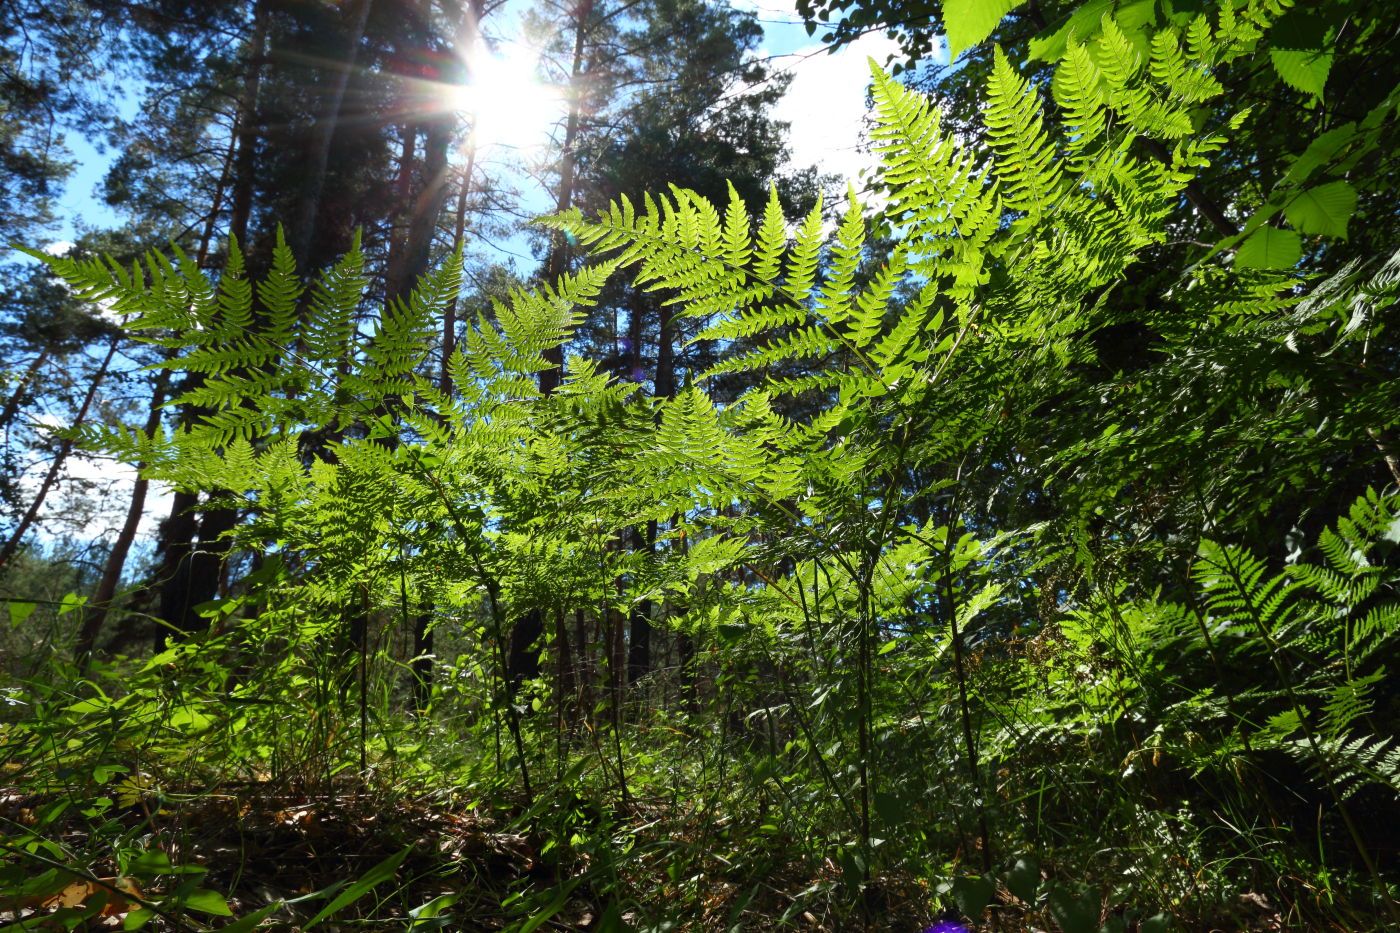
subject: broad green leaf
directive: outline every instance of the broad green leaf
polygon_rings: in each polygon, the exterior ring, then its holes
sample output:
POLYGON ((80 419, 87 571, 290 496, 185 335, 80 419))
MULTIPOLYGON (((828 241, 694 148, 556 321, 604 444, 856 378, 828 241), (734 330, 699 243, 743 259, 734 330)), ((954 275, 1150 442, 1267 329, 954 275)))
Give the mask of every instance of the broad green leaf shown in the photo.
POLYGON ((1346 239, 1348 223, 1356 208, 1357 196, 1355 189, 1346 181, 1336 180, 1305 190, 1293 198, 1284 209, 1289 222, 1303 233, 1326 235, 1346 239))
POLYGON ((456 903, 460 896, 460 894, 451 893, 438 896, 424 904, 409 911, 409 915, 412 920, 409 930, 415 930, 421 927, 438 927, 442 924, 430 924, 426 922, 435 919, 443 920, 449 918, 440 918, 442 912, 456 903))
POLYGON ((18 628, 32 614, 36 607, 36 604, 28 602, 9 602, 9 615, 11 624, 13 628, 18 628))
POLYGON ((156 916, 155 912, 149 908, 137 908, 128 912, 123 920, 122 929, 126 931, 140 930, 148 922, 156 916))
POLYGON ((1025 0, 944 0, 944 18, 950 58, 954 58, 963 51, 979 44, 988 38, 1006 14, 1022 4, 1025 0))
POLYGON ((1270 56, 1276 72, 1283 81, 1299 91, 1321 98, 1329 75, 1333 60, 1333 54, 1326 52, 1278 49, 1270 50, 1270 56))
POLYGON ((955 878, 952 887, 952 895, 959 909, 967 916, 975 921, 979 919, 995 893, 994 883, 988 877, 964 877, 955 878))
POLYGON ((1037 859, 1029 855, 1018 858, 1011 870, 1007 872, 1005 881, 1008 889, 1019 899, 1028 904, 1033 904, 1040 884, 1040 866, 1037 859))
POLYGON ((1273 269, 1290 269, 1301 259, 1301 239, 1295 231, 1265 226, 1254 232, 1240 247, 1236 255, 1234 264, 1236 268, 1273 269))
POLYGON ((1049 899, 1049 910, 1052 917, 1065 933, 1095 933, 1098 926, 1099 910, 1097 903, 1091 898, 1078 898, 1062 887, 1051 891, 1049 899))
POLYGON ((162 874, 175 874, 179 872, 165 852, 155 849, 150 849, 141 853, 127 863, 124 873, 147 878, 162 874))
POLYGON ((82 608, 87 603, 87 597, 78 595, 73 593, 69 593, 62 598, 60 606, 56 614, 61 616, 66 614, 71 611, 82 608))
POLYGON ((1064 57, 1071 35, 1082 43, 1098 35, 1103 14, 1112 10, 1114 0, 1089 0, 1077 9, 1062 26, 1044 32, 1032 39, 1029 44, 1029 58, 1053 63, 1064 57))
POLYGON ((1350 143, 1357 137, 1357 126, 1353 121, 1326 131, 1314 139, 1303 152, 1296 158, 1286 174, 1285 181, 1299 184, 1307 180, 1315 170, 1331 161, 1350 143))
POLYGON ((180 899, 180 906, 186 909, 190 909, 218 916, 233 916, 225 898, 217 892, 209 889, 194 889, 180 899))
POLYGON ((716 632, 727 644, 736 644, 741 640, 749 630, 748 626, 737 623, 724 623, 717 626, 716 632))

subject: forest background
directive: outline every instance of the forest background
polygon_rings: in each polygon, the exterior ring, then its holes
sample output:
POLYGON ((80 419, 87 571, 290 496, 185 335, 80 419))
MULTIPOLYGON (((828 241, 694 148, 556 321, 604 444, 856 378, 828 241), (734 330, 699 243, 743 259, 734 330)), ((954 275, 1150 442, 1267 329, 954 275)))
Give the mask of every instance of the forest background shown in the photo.
POLYGON ((1377 929, 1400 923, 1397 561, 1395 134, 1397 9, 1382 0, 801 1, 807 34, 872 67, 839 79, 845 100, 868 94, 874 122, 846 126, 833 88, 820 115, 850 142, 812 167, 792 161, 810 131, 782 121, 789 82, 753 11, 699 0, 519 4, 450 0, 9 1, 1 19, 0 232, 4 232, 3 399, 0 685, 0 921, 23 928, 714 929, 1377 929), (68 136, 108 151, 101 201, 58 243, 68 136))

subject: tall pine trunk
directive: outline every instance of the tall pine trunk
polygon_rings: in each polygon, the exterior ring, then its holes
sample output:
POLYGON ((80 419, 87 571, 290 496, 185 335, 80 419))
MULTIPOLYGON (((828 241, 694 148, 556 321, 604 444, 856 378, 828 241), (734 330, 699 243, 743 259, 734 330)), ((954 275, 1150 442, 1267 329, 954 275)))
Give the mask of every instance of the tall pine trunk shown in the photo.
MULTIPOLYGON (((573 204, 575 180, 575 161, 574 148, 579 131, 583 85, 583 62, 587 21, 594 7, 594 0, 581 0, 575 8, 574 50, 570 75, 570 97, 564 138, 561 150, 560 179, 556 195, 556 211, 567 211, 573 204)), ((511 670, 508 682, 514 685, 539 675, 539 650, 537 642, 543 630, 537 614, 527 612, 516 619, 512 627, 510 649, 511 670)), ((542 395, 552 394, 561 384, 563 376, 563 346, 555 346, 546 350, 543 355, 550 366, 539 373, 539 385, 542 395)), ((566 271, 568 263, 568 243, 561 233, 555 233, 545 267, 546 281, 553 283, 566 271)))
POLYGON ((356 0, 351 9, 344 58, 335 65, 335 74, 325 98, 322 112, 314 125, 309 154, 310 168, 308 181, 300 193, 292 213, 291 247, 295 256, 309 267, 313 261, 312 250, 313 238, 333 142, 343 116, 342 111, 349 80, 357 61, 359 51, 374 0, 356 0))
MULTIPOLYGON (((106 620, 141 520, 150 481, 142 473, 147 464, 139 463, 124 522, 104 564, 103 573, 83 621, 75 647, 75 658, 80 671, 87 671, 96 641, 106 620)), ((170 370, 162 370, 153 388, 149 413, 143 432, 150 437, 158 428, 163 413, 162 408, 168 389, 170 370)))
MULTIPOLYGON (((160 616, 170 629, 188 633, 197 630, 199 621, 192 608, 215 597, 218 591, 226 542, 219 541, 219 533, 234 526, 237 514, 228 509, 211 509, 199 514, 197 493, 177 491, 173 497, 170 517, 160 525, 157 548, 162 560, 156 576, 160 592, 160 616)), ((260 133, 259 100, 271 18, 271 0, 257 0, 253 8, 252 32, 245 57, 245 71, 235 126, 236 152, 232 159, 229 234, 241 247, 247 245, 252 214, 260 133)), ((193 424, 204 413, 194 406, 182 406, 179 418, 182 425, 193 424)), ((192 374, 185 379, 184 391, 198 387, 197 377, 192 374)))

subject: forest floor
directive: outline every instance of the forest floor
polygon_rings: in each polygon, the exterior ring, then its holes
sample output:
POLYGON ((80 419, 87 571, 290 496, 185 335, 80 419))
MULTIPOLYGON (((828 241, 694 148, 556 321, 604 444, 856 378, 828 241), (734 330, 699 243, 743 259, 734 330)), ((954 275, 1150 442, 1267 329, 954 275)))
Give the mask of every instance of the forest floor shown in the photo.
MULTIPOLYGON (((878 876, 853 899, 842 896, 841 871, 827 860, 814 866, 782 857, 783 840, 751 841, 774 848, 766 877, 739 877, 721 853, 714 853, 708 870, 684 879, 669 877, 664 853, 692 835, 714 835, 714 828, 697 825, 694 813, 635 805, 599 832, 622 849, 658 854, 615 859, 608 866, 540 830, 527 830, 519 808, 487 810, 429 797, 391 799, 367 792, 299 793, 252 784, 128 801, 104 814, 107 835, 120 825, 127 855, 94 844, 91 819, 76 808, 43 833, 68 853, 88 852, 85 872, 70 872, 67 884, 58 892, 0 900, 0 929, 129 930, 142 903, 158 903, 193 872, 200 888, 225 893, 229 918, 207 918, 178 911, 149 918, 143 929, 187 933, 212 929, 360 931, 565 931, 646 930, 937 933, 1049 933, 1005 890, 978 925, 934 914, 936 898, 925 880, 878 876), (135 851, 156 852, 172 872, 138 877, 119 873, 135 851)), ((1269 933, 1295 928, 1261 895, 1246 895, 1232 908, 1207 921, 1172 927, 1196 933, 1269 933)), ((0 789, 0 822, 16 829, 35 824, 55 800, 0 789)), ((1136 933, 1136 923, 1118 929, 1136 933)))
MULTIPOLYGON (((200 873, 199 887, 224 893, 233 918, 248 917, 271 905, 280 905, 260 929, 299 931, 313 925, 320 930, 520 930, 528 918, 542 917, 536 929, 570 931, 648 928, 662 930, 851 930, 850 920, 835 919, 835 904, 823 910, 809 894, 838 886, 841 872, 829 862, 816 868, 778 862, 767 878, 731 877, 717 852, 712 876, 670 879, 659 857, 619 859, 605 870, 570 846, 554 844, 540 831, 523 830, 518 808, 495 811, 465 808, 429 798, 387 800, 371 793, 276 793, 248 785, 209 793, 164 794, 158 803, 140 799, 103 815, 127 828, 126 842, 162 852, 170 865, 200 873), (388 862, 393 869, 330 917, 316 920, 322 910, 388 862), (609 909, 619 888, 635 893, 630 903, 609 909), (804 894, 812 905, 793 909, 804 894)), ((97 855, 59 892, 0 900, 0 929, 18 923, 25 929, 129 929, 127 918, 144 901, 158 904, 183 877, 179 872, 157 876, 148 883, 121 874, 117 855, 97 855), (100 909, 75 926, 75 911, 97 900, 100 909)), ((866 886, 862 928, 914 933, 930 929, 928 886, 915 879, 881 878, 866 886)), ((636 805, 607 830, 623 848, 662 851, 689 831, 699 831, 692 815, 636 805)), ((52 800, 0 788, 0 821, 16 828, 34 824, 52 800)), ((43 833, 69 852, 95 852, 90 822, 77 810, 43 833)), ((219 922, 201 925, 155 915, 144 928, 152 931, 216 929, 219 922)))

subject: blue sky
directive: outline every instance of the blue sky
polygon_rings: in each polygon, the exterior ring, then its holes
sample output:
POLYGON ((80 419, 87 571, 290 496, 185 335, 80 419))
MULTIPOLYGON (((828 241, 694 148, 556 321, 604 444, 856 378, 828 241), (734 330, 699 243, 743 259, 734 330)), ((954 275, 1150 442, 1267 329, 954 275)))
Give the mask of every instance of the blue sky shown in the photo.
MULTIPOLYGON (((737 6, 755 11, 766 34, 761 54, 770 58, 774 69, 791 73, 793 78, 788 94, 777 107, 775 117, 790 123, 789 143, 795 167, 817 165, 820 171, 854 180, 859 171, 873 164, 870 156, 861 150, 862 121, 867 111, 865 97, 868 80, 868 58, 883 63, 896 46, 882 35, 871 34, 833 54, 807 34, 793 2, 782 0, 731 0, 737 6)), ((77 221, 93 227, 115 226, 121 220, 102 202, 99 187, 113 153, 100 153, 80 137, 71 134, 67 141, 77 166, 59 202, 60 218, 57 240, 72 239, 77 221)), ((129 468, 109 461, 75 458, 71 461, 72 473, 124 483, 132 475, 129 468)), ((168 498, 152 489, 142 530, 148 532, 169 509, 168 498)), ((88 530, 95 535, 112 531, 99 526, 109 524, 114 528, 119 516, 106 516, 88 530)), ((524 253, 524 241, 501 244, 512 253, 524 253)), ((128 113, 140 103, 131 97, 121 105, 128 113)))
MULTIPOLYGON (((775 69, 792 72, 794 79, 787 98, 779 105, 777 116, 791 124, 790 144, 795 166, 818 165, 822 171, 852 178, 870 160, 859 152, 859 131, 865 111, 864 93, 867 80, 867 56, 882 62, 894 49, 894 43, 880 35, 870 35, 832 55, 807 34, 793 3, 776 0, 732 0, 737 7, 754 10, 765 31, 763 54, 771 57, 775 69)), ((66 141, 77 165, 58 204, 60 223, 56 239, 69 240, 75 235, 77 222, 97 227, 118 225, 120 218, 101 201, 100 185, 113 153, 100 153, 79 135, 70 134, 66 141)), ((122 108, 129 115, 140 103, 135 97, 124 100, 122 108)))

